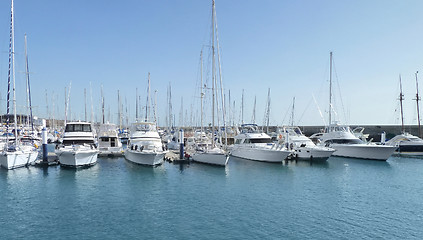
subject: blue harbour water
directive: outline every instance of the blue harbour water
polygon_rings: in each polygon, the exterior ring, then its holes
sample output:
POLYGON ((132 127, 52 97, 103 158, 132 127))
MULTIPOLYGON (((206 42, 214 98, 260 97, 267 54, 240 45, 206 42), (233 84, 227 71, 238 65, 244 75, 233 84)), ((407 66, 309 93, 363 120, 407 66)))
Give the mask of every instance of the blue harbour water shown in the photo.
POLYGON ((386 162, 370 161, 332 157, 325 163, 315 163, 290 161, 279 164, 254 162, 231 157, 226 168, 193 163, 185 165, 167 163, 155 168, 136 165, 121 158, 99 158, 97 164, 89 168, 79 169, 69 169, 56 166, 45 168, 35 166, 11 170, 0 169, 0 239, 421 239, 423 235, 423 159, 392 157, 386 162))

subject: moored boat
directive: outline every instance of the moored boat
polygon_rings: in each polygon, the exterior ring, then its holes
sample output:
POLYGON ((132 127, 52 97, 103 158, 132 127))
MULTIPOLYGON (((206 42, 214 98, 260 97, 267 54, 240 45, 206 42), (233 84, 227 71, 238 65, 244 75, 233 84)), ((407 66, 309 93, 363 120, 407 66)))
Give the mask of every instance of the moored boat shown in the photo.
POLYGON ((250 160, 268 162, 281 162, 289 156, 293 152, 286 149, 283 144, 273 143, 271 137, 265 133, 259 132, 256 124, 243 124, 241 127, 241 132, 235 138, 235 143, 231 146, 230 155, 233 156, 250 160))
POLYGON ((56 145, 55 153, 58 156, 59 162, 61 166, 74 167, 90 166, 96 164, 98 155, 99 152, 95 143, 94 135, 91 124, 88 122, 70 122, 66 124, 61 143, 56 145))
POLYGON ((166 152, 159 135, 155 124, 150 122, 137 122, 131 125, 131 133, 128 142, 128 146, 125 150, 124 155, 127 160, 139 164, 153 166, 162 164, 166 152))

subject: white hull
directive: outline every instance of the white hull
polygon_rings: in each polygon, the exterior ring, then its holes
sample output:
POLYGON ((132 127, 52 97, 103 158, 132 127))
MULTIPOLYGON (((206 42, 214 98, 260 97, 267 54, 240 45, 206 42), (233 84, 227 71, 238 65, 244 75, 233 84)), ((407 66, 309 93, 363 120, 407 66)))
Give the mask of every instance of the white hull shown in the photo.
POLYGON ((333 154, 333 156, 347 157, 354 158, 385 161, 395 152, 396 147, 392 146, 384 145, 360 144, 333 144, 329 146, 337 150, 333 154))
POLYGON ((109 147, 107 148, 100 148, 99 151, 99 156, 102 157, 111 157, 109 156, 116 157, 123 156, 123 151, 122 147, 109 147))
POLYGON ((125 158, 129 161, 139 164, 153 166, 162 164, 164 159, 165 152, 141 151, 143 152, 129 149, 126 149, 124 153, 125 158))
POLYGON ((294 156, 299 159, 310 160, 310 159, 317 160, 327 160, 335 151, 336 150, 322 149, 321 149, 317 147, 310 148, 306 147, 302 148, 299 148, 295 149, 294 156))
POLYGON ((34 163, 37 158, 38 154, 38 151, 16 151, 14 152, 3 152, 0 156, 0 162, 1 166, 7 169, 13 169, 26 166, 30 164, 34 163))
POLYGON ((288 157, 288 156, 291 152, 290 151, 280 150, 272 150, 260 149, 248 147, 234 146, 232 149, 230 154, 233 156, 250 160, 268 162, 281 162, 288 157))
POLYGON ((98 151, 96 150, 75 150, 69 149, 63 150, 59 149, 55 151, 55 152, 59 159, 60 165, 64 166, 73 167, 87 166, 94 165, 97 161, 98 151))
POLYGON ((215 153, 201 152, 197 152, 192 155, 192 160, 197 162, 209 164, 222 166, 226 166, 229 158, 229 155, 228 155, 221 153, 215 153))
POLYGON ((421 157, 423 156, 423 152, 395 152, 394 155, 403 156, 408 156, 421 157))

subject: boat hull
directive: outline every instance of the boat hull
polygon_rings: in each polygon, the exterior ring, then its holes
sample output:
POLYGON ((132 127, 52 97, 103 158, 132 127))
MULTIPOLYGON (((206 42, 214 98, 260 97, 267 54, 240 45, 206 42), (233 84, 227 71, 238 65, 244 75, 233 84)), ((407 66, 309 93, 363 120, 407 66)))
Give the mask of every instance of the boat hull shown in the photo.
POLYGON ((334 149, 331 150, 327 149, 311 148, 303 147, 305 148, 301 148, 295 149, 294 156, 296 158, 302 160, 319 160, 324 161, 328 159, 335 151, 334 149))
POLYGON ((60 165, 62 166, 69 167, 76 167, 89 166, 93 165, 97 163, 98 151, 96 150, 64 150, 66 151, 60 150, 56 150, 55 152, 58 157, 60 165))
POLYGON ((221 153, 219 153, 197 152, 192 155, 192 159, 193 161, 207 164, 222 166, 226 166, 229 158, 229 155, 221 153))
POLYGON ((157 152, 143 151, 141 152, 136 150, 126 149, 124 153, 125 158, 129 161, 138 164, 152 166, 163 164, 165 152, 157 152))
POLYGON ((14 152, 3 152, 0 156, 0 161, 1 167, 8 169, 13 169, 26 166, 35 162, 36 158, 37 160, 38 152, 36 151, 16 151, 14 152))
POLYGON ((396 150, 395 154, 407 156, 423 156, 423 145, 421 144, 412 144, 400 143, 397 150, 396 150))
POLYGON ((329 146, 337 151, 333 152, 333 156, 345 157, 372 160, 386 161, 394 152, 397 148, 393 146, 383 145, 359 144, 333 144, 329 146))
POLYGON ((282 163, 281 162, 288 157, 291 152, 290 151, 278 150, 272 150, 252 148, 237 147, 233 147, 230 154, 232 156, 255 161, 282 163))
POLYGON ((107 148, 100 148, 99 155, 97 156, 102 157, 118 157, 123 156, 123 154, 122 147, 109 147, 107 148))

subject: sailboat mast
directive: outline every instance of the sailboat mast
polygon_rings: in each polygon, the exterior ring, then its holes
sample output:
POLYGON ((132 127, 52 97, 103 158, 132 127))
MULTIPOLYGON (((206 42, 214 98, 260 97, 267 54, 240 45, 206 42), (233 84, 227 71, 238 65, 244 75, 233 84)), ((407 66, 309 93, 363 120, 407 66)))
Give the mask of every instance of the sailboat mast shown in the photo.
POLYGON ((27 85, 28 105, 30 114, 31 128, 33 133, 34 132, 33 119, 32 107, 31 96, 30 86, 29 71, 28 57, 27 48, 27 36, 25 33, 25 51, 26 67, 27 85))
POLYGON ((401 130, 403 134, 405 130, 404 127, 403 110, 403 104, 404 96, 402 90, 401 74, 400 76, 399 74, 400 88, 400 94, 399 98, 400 102, 401 120, 402 127, 401 130))
POLYGON ((330 80, 329 98, 329 122, 328 120, 329 128, 332 123, 332 119, 330 118, 332 118, 331 114, 332 110, 332 52, 330 52, 330 77, 329 82, 330 80))
POLYGON ((242 93, 241 106, 241 124, 244 124, 244 89, 242 89, 242 93))
POLYGON ((252 123, 255 124, 256 116, 256 96, 255 96, 253 108, 252 123))
POLYGON ((417 77, 418 71, 415 73, 416 79, 416 97, 415 101, 416 99, 417 109, 417 114, 418 120, 417 118, 418 124, 418 137, 421 137, 420 119, 419 102, 420 100, 418 86, 418 81, 417 77))
POLYGON ((101 101, 102 107, 101 105, 102 109, 102 124, 105 124, 105 105, 103 91, 103 85, 101 85, 101 101))
POLYGON ((150 113, 150 101, 149 103, 150 97, 150 73, 148 73, 148 82, 147 95, 146 108, 146 112, 145 121, 147 122, 149 121, 150 113))
POLYGON ((135 116, 136 114, 135 119, 136 117, 135 121, 137 121, 138 117, 138 107, 139 109, 138 102, 138 88, 136 88, 136 111, 135 116))
POLYGON ((295 104, 295 96, 293 99, 292 111, 291 116, 291 126, 294 126, 294 114, 295 110, 294 112, 295 104))
POLYGON ((212 146, 214 145, 214 141, 215 125, 215 121, 214 117, 215 111, 215 89, 214 91, 215 85, 215 54, 214 37, 215 39, 214 32, 214 20, 215 14, 214 16, 215 8, 215 2, 216 1, 212 0, 212 146))
MULTIPOLYGON (((9 126, 10 120, 10 92, 12 73, 12 57, 14 53, 14 42, 13 38, 14 32, 14 23, 13 0, 11 2, 11 22, 10 29, 9 50, 9 54, 8 75, 8 83, 7 98, 6 105, 7 103, 6 114, 7 118, 6 133, 8 133, 9 126)), ((8 134, 6 134, 6 143, 9 143, 8 136, 8 134)), ((17 138, 16 134, 14 138, 17 138)), ((16 121, 16 116, 15 118, 15 123, 16 121)), ((16 133, 18 131, 15 131, 15 135, 16 133)))
POLYGON ((11 9, 12 15, 12 22, 11 26, 12 30, 11 40, 12 62, 12 69, 13 89, 13 99, 14 117, 15 121, 14 122, 15 141, 16 145, 18 143, 17 138, 18 140, 17 130, 17 126, 16 99, 16 94, 15 85, 16 87, 15 78, 15 62, 14 53, 15 55, 14 48, 14 1, 12 0, 12 11, 11 9))
POLYGON ((201 66, 200 73, 201 83, 200 88, 201 92, 200 95, 200 99, 201 107, 200 105, 201 111, 200 122, 201 132, 203 132, 203 99, 204 95, 203 90, 203 52, 201 49, 200 56, 200 60, 201 66))
POLYGON ((86 92, 86 88, 84 88, 84 103, 85 113, 85 117, 84 118, 86 122, 87 120, 87 101, 86 92))
MULTIPOLYGON (((225 138, 225 145, 226 147, 227 139, 226 120, 226 113, 225 102, 224 89, 222 75, 221 62, 220 57, 220 53, 219 48, 220 50, 219 42, 218 29, 217 18, 215 15, 215 19, 214 28, 216 31, 217 54, 218 60, 219 74, 220 92, 221 100, 221 104, 222 108, 221 108, 223 120, 223 126, 225 138)), ((214 8, 214 13, 216 16, 215 6, 214 8)), ((220 131, 220 126, 219 129, 220 131)))
POLYGON ((269 133, 269 129, 270 113, 270 88, 268 88, 268 99, 267 106, 266 121, 266 133, 269 133))

